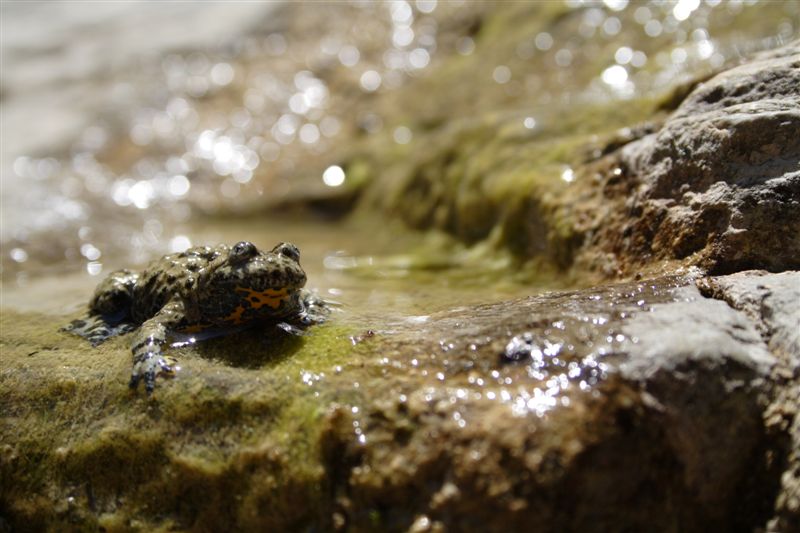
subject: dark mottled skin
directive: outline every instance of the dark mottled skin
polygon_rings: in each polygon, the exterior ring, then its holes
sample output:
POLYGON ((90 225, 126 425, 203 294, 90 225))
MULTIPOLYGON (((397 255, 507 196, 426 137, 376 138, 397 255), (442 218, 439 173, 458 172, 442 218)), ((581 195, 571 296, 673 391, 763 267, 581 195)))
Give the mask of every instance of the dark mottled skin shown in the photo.
MULTIPOLYGON (((112 272, 98 287, 89 305, 89 317, 103 318, 102 324, 131 324, 131 328, 118 328, 117 332, 106 326, 100 333, 78 332, 97 344, 107 337, 139 326, 132 338, 133 368, 130 386, 134 389, 143 378, 146 390, 152 393, 157 373, 173 373, 173 364, 164 357, 162 350, 171 334, 179 332, 191 333, 210 328, 246 325, 260 320, 293 321, 303 324, 314 323, 314 318, 309 316, 314 308, 318 311, 324 304, 302 288, 307 278, 299 263, 299 250, 291 243, 281 243, 269 252, 260 251, 250 242, 239 242, 235 246, 193 247, 181 253, 167 255, 153 262, 139 274, 128 270, 112 272)), ((72 330, 77 332, 87 321, 74 321, 72 330)))

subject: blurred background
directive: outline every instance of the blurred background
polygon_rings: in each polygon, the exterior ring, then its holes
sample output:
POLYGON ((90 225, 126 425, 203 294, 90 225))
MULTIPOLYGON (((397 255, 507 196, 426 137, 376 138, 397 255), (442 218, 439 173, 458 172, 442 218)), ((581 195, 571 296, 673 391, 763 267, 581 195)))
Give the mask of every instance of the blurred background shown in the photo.
MULTIPOLYGON (((5 289, 26 287, 39 278, 45 294, 66 283, 84 292, 113 268, 139 265, 156 256, 190 246, 249 238, 266 247, 279 240, 296 240, 306 255, 306 268, 321 275, 374 264, 373 255, 414 248, 400 237, 388 243, 378 229, 395 220, 419 229, 438 229, 471 246, 490 236, 496 215, 485 216, 484 204, 507 204, 503 197, 473 196, 468 210, 474 221, 437 223, 437 207, 421 214, 391 195, 397 184, 424 171, 431 183, 421 199, 435 198, 437 187, 455 187, 470 168, 455 168, 443 152, 462 150, 477 138, 479 144, 513 138, 512 154, 541 145, 529 158, 558 188, 573 181, 573 152, 608 132, 647 118, 680 85, 712 74, 754 51, 775 47, 798 36, 800 2, 693 0, 657 2, 619 0, 507 3, 423 0, 299 4, 275 2, 2 2, 2 76, 0 102, 2 117, 2 278, 5 289)), ((477 178, 485 181, 506 158, 502 142, 477 178)), ((416 263, 407 257, 365 279, 390 277, 416 263)), ((325 278, 318 284, 341 296, 341 285, 364 286, 364 278, 346 283, 325 278)), ((5 291, 7 300, 23 307, 30 293, 5 291)), ((430 267, 439 259, 415 259, 430 267)))

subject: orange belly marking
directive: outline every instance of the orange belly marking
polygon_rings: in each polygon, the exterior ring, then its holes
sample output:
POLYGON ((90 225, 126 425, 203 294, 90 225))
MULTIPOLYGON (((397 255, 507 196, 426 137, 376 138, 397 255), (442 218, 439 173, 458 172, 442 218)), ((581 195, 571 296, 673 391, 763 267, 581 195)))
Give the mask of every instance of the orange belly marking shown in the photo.
MULTIPOLYGON (((242 288, 240 287, 235 290, 246 297, 245 299, 253 309, 259 309, 264 306, 268 306, 274 309, 278 309, 288 298, 288 290, 285 288, 276 290, 274 289, 268 289, 259 292, 248 288, 242 288)), ((238 312, 241 307, 236 309, 238 312)))
POLYGON ((242 316, 246 308, 240 305, 229 315, 222 319, 226 322, 234 324, 242 324, 242 316))

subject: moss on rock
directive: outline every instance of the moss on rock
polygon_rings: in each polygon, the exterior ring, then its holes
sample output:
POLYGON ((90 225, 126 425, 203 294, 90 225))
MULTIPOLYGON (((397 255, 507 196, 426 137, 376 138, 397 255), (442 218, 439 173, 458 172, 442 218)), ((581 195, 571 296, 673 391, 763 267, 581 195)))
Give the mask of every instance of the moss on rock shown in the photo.
MULTIPOLYGON (((64 318, 4 311, 2 318, 3 365, 0 374, 0 513, 11 528, 133 531, 342 529, 399 531, 416 527, 517 529, 536 520, 544 530, 607 530, 615 526, 670 531, 690 524, 697 528, 748 529, 764 522, 780 486, 787 428, 765 429, 766 399, 773 395, 767 378, 775 361, 748 315, 698 293, 691 277, 674 277, 454 309, 372 330, 366 322, 354 327, 333 322, 310 330, 290 357, 264 357, 265 346, 255 341, 264 331, 220 339, 217 347, 184 349, 177 378, 161 381, 152 397, 127 389, 130 352, 123 337, 95 349, 56 330, 64 318), (246 364, 212 355, 219 350, 239 351, 260 364, 246 364)), ((724 291, 726 281, 708 282, 724 291)))

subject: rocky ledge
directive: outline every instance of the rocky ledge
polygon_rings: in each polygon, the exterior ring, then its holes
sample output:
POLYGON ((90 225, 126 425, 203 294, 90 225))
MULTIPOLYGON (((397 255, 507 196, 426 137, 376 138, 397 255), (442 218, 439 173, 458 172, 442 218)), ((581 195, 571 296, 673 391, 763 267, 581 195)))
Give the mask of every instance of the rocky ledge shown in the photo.
POLYGON ((800 433, 788 430, 797 408, 797 374, 800 273, 749 272, 721 278, 675 277, 569 293, 560 293, 441 314, 370 341, 386 356, 383 376, 369 403, 355 415, 341 407, 330 412, 322 443, 323 455, 334 478, 335 501, 344 522, 369 529, 372 518, 394 529, 520 531, 534 523, 542 531, 654 530, 658 531, 751 530, 768 527, 785 532, 797 525, 798 452, 800 433))
POLYGON ((797 420, 800 347, 800 273, 745 272, 723 277, 706 277, 691 272, 669 277, 538 296, 410 318, 382 330, 345 331, 333 321, 306 338, 266 350, 258 334, 224 340, 182 355, 184 367, 177 379, 162 383, 150 399, 129 392, 125 385, 129 357, 124 339, 94 351, 55 332, 36 341, 27 331, 53 319, 3 313, 2 436, 0 511, 5 529, 163 530, 170 529, 321 529, 441 531, 448 530, 521 530, 535 523, 540 531, 677 530, 788 531, 800 525, 800 433, 797 420), (238 352, 272 353, 257 366, 222 357, 235 345, 238 352))
POLYGON ((602 186, 593 187, 585 217, 594 221, 587 255, 597 261, 597 249, 608 254, 605 259, 627 272, 659 259, 676 259, 703 267, 713 273, 729 273, 750 268, 763 268, 773 271, 800 268, 800 93, 800 41, 757 56, 698 85, 658 130, 621 147, 586 170, 595 173, 602 186))

